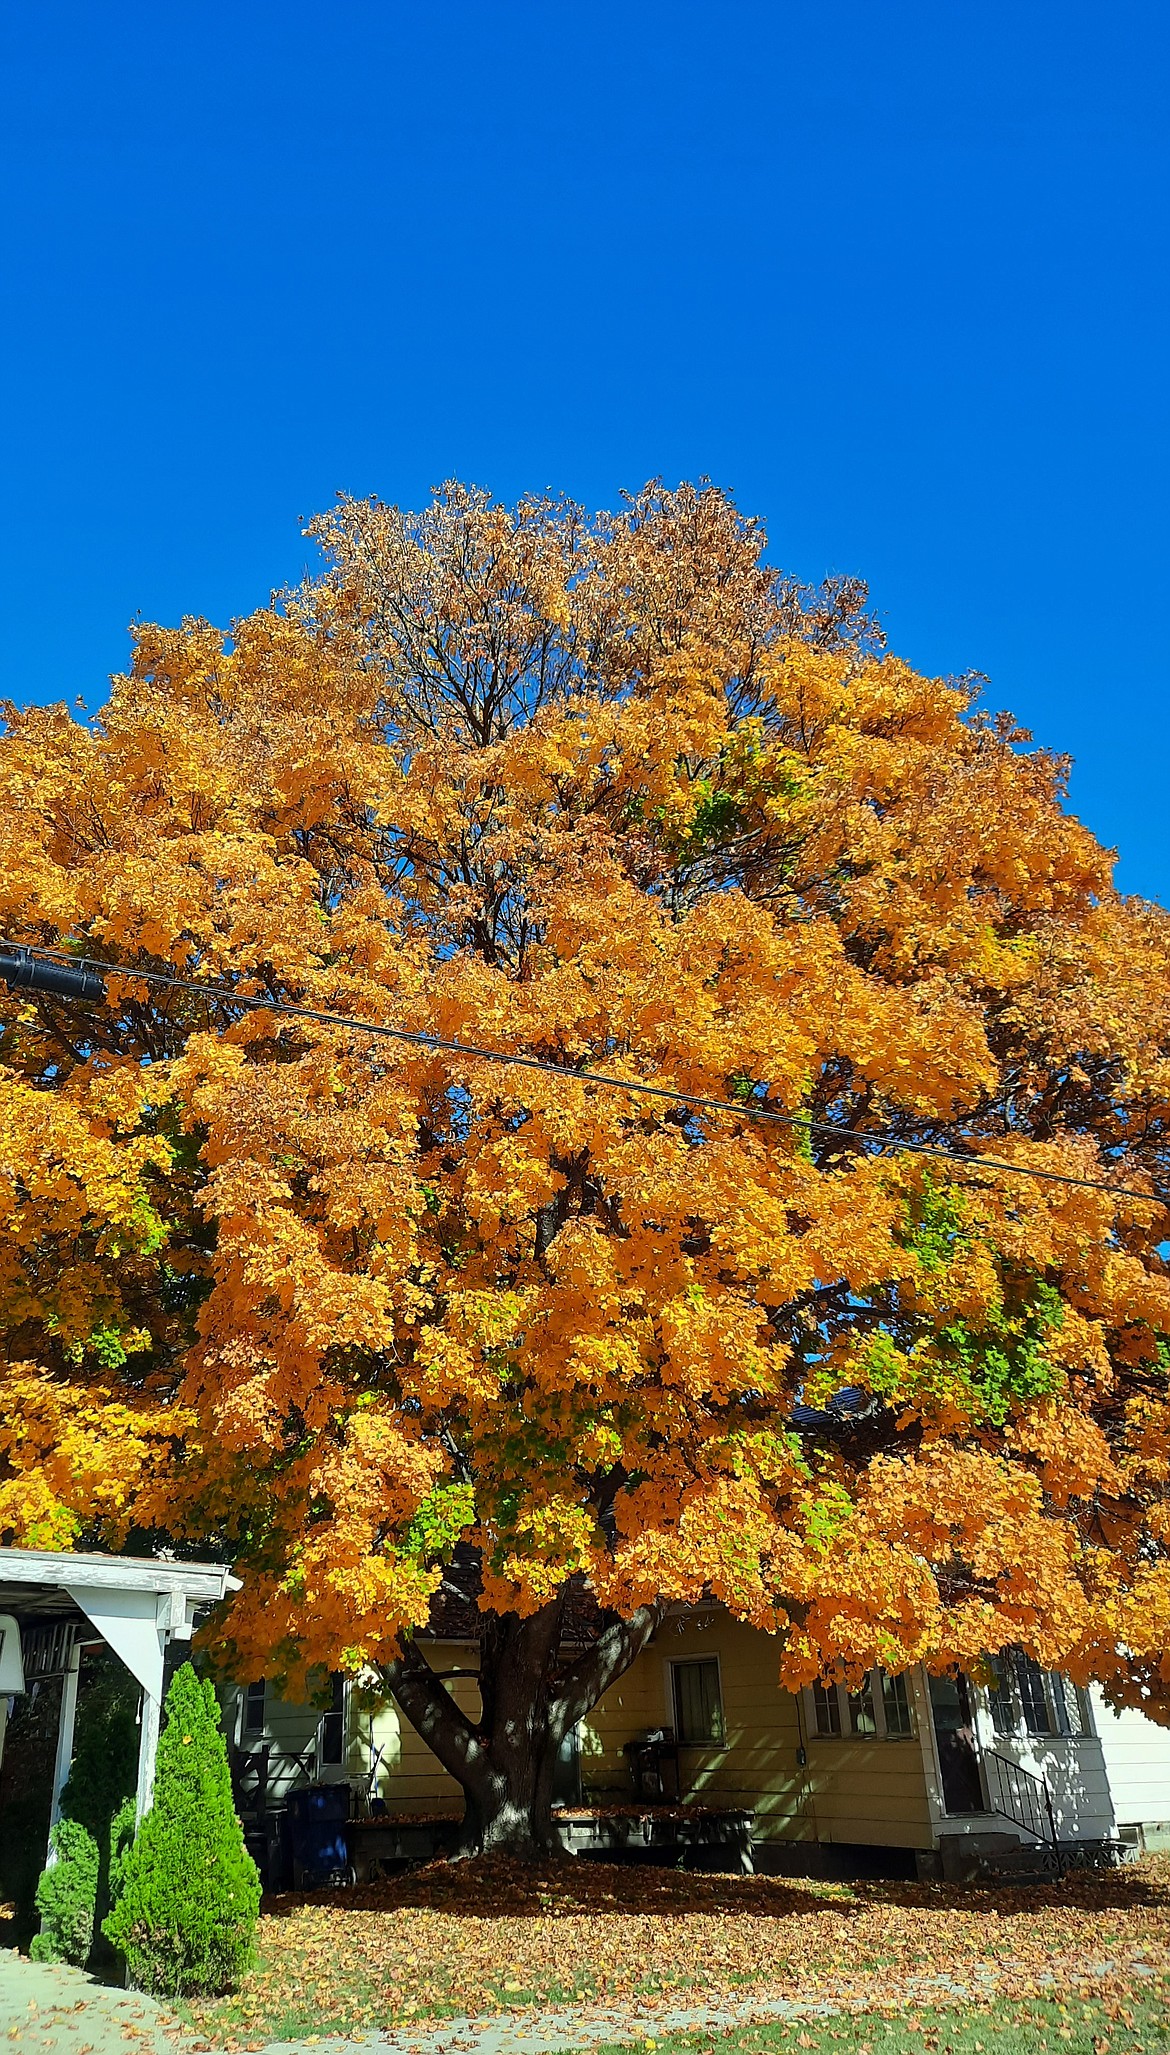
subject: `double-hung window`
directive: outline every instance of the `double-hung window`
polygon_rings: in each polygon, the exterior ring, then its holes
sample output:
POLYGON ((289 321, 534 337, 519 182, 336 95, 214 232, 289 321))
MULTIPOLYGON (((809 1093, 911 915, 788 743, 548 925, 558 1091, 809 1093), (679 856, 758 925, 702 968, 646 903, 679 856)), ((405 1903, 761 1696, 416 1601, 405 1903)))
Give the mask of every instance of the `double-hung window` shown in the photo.
POLYGON ((242 1724, 243 1735, 250 1736, 263 1733, 265 1728, 266 1700, 266 1681, 261 1679, 248 1684, 245 1690, 242 1724))
POLYGON ((339 1673, 334 1673, 330 1680, 330 1697, 328 1707, 324 1713, 319 1727, 319 1758, 321 1766, 336 1766, 344 1763, 345 1721, 345 1678, 339 1673))
POLYGON ((913 1736, 914 1725, 906 1678, 904 1674, 891 1675, 881 1671, 881 1703, 886 1738, 900 1738, 913 1736))
POLYGON ((670 1664, 675 1736, 680 1744, 694 1746, 720 1746, 724 1743, 725 1733, 718 1661, 715 1657, 674 1662, 670 1664))
POLYGON ((1032 1657, 1019 1648, 1009 1648, 987 1659, 991 1677, 989 1696, 994 1731, 1000 1736, 1081 1737, 1091 1732, 1085 1694, 1061 1674, 1043 1670, 1032 1657))
POLYGON ((905 1676, 872 1669, 857 1689, 850 1689, 842 1681, 816 1682, 805 1695, 810 1731, 818 1738, 898 1739, 914 1735, 913 1713, 905 1676))

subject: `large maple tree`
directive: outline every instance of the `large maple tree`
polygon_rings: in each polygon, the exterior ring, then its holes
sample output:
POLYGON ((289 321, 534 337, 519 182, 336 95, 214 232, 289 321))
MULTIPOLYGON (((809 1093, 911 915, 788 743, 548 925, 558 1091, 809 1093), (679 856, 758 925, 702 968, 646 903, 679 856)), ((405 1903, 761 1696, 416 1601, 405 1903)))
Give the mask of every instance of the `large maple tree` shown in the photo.
POLYGON ((245 1577, 218 1644, 240 1674, 376 1670, 467 1793, 467 1846, 541 1846, 558 1746, 675 1604, 711 1597, 775 1635, 779 1677, 793 1687, 834 1666, 970 1665, 1008 1644, 1149 1705, 1170 1687, 1168 1470, 1170 927, 1162 910, 1117 896, 1108 855, 1064 808, 1064 764, 978 709, 969 683, 924 679, 885 649, 855 584, 805 592, 766 569, 762 533, 714 489, 648 490, 606 518, 542 499, 507 510, 453 485, 419 516, 347 501, 315 526, 326 574, 222 634, 202 621, 138 630, 133 667, 96 721, 10 708, 0 752, 0 932, 117 962, 108 1008, 10 998, 0 1048, 1 1531, 20 1544, 195 1545, 228 1553, 245 1577), (548 1060, 550 1073, 363 1035, 141 982, 136 966, 548 1060), (461 1714, 411 1632, 472 1564, 482 1619, 482 1717, 461 1714), (729 1114, 593 1085, 585 1069, 735 1103, 729 1114), (896 1141, 992 1155, 1009 1169, 983 1170, 897 1148, 896 1141))

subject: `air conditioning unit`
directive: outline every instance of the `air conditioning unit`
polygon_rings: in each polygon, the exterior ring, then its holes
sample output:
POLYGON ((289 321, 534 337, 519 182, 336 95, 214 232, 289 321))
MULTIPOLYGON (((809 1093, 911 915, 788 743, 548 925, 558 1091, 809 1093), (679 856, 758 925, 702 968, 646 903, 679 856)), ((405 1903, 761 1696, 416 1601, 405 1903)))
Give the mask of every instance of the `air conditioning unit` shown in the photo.
POLYGON ((24 1693, 26 1687, 19 1625, 15 1617, 7 1614, 0 1614, 0 1696, 24 1693))

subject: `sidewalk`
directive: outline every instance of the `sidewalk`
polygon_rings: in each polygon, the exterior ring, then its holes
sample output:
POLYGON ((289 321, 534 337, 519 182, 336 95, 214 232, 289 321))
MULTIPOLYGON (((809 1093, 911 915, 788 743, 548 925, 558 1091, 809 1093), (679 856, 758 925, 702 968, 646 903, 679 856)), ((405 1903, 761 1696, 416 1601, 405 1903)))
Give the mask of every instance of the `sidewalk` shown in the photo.
POLYGON ((7 2042, 26 2055, 171 2055, 181 2040, 169 2037, 162 2022, 169 2016, 152 1998, 100 1984, 84 1972, 67 1965, 34 1963, 10 1949, 0 1949, 0 2048, 7 2042))

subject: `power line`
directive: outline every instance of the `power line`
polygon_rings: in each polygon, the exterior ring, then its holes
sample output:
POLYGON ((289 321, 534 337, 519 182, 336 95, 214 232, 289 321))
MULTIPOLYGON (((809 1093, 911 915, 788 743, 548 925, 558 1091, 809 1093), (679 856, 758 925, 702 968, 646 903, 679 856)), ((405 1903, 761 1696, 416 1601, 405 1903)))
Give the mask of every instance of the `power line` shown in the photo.
POLYGON ((578 1082, 684 1105, 697 1110, 747 1117, 805 1133, 845 1138, 854 1145, 947 1162, 966 1170, 982 1170, 1098 1192, 1157 1206, 1163 1204, 1155 1195, 1110 1183, 903 1138, 888 1132, 855 1130, 845 1125, 742 1101, 727 1101, 591 1070, 569 1070, 546 1059, 476 1046, 423 1031, 399 1028, 290 1001, 243 994, 227 988, 169 974, 86 958, 79 962, 60 949, 31 949, 0 942, 0 978, 14 990, 36 990, 58 997, 109 1003, 104 980, 113 976, 199 996, 242 1010, 286 1015, 423 1049, 547 1074, 564 1082, 578 1082))

